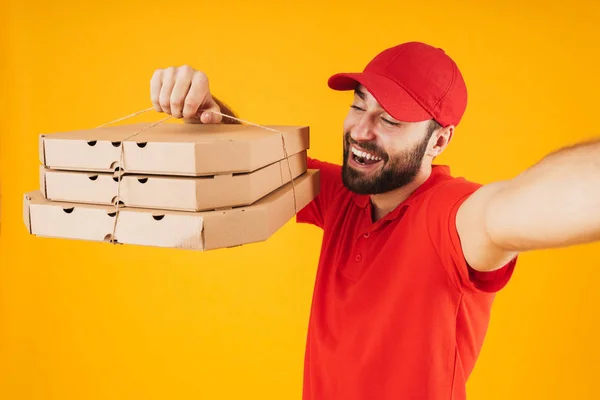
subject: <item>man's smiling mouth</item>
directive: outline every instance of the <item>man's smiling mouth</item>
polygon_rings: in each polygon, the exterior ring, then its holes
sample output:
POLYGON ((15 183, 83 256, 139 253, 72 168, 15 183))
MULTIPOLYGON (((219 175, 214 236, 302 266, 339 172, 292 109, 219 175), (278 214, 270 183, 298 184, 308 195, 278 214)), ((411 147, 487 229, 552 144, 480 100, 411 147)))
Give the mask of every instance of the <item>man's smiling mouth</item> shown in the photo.
POLYGON ((375 164, 383 160, 382 158, 377 156, 373 154, 360 149, 353 145, 351 147, 352 158, 357 164, 362 165, 370 165, 375 164))

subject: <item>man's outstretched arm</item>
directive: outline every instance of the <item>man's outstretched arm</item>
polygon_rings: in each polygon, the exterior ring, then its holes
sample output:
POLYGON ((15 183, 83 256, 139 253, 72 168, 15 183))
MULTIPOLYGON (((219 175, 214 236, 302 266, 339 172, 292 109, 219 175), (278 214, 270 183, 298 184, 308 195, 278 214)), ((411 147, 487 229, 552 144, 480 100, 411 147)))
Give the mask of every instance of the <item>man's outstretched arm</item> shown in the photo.
POLYGON ((521 252, 590 243, 600 240, 600 140, 597 139, 564 148, 549 154, 536 164, 513 179, 484 185, 464 202, 457 213, 456 224, 466 261, 472 268, 482 271, 490 271, 501 267, 521 252))

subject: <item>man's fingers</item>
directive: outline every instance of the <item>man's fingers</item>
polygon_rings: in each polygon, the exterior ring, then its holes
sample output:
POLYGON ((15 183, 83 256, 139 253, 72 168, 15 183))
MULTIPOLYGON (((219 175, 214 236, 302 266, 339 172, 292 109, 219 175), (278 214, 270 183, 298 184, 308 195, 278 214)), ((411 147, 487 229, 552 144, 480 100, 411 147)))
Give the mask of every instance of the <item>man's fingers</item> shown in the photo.
POLYGON ((212 123, 217 124, 221 123, 222 119, 222 115, 220 113, 220 108, 216 102, 210 97, 207 107, 203 108, 206 109, 200 115, 200 119, 202 123, 208 124, 212 123))
POLYGON ((153 74, 150 83, 150 87, 151 101, 155 110, 159 112, 163 111, 160 105, 159 100, 160 90, 161 92, 162 81, 163 69, 157 69, 153 74))
POLYGON ((190 87, 186 97, 183 109, 183 117, 190 119, 195 117, 200 107, 202 106, 209 91, 208 86, 208 81, 206 77, 203 73, 197 71, 193 74, 190 87))
POLYGON ((189 66, 185 65, 177 68, 171 67, 164 69, 157 69, 154 73, 150 82, 151 100, 154 107, 157 111, 173 115, 176 118, 183 118, 192 122, 197 121, 203 123, 221 123, 220 106, 212 97, 210 92, 208 78, 203 72, 195 70, 189 66))
POLYGON ((159 104, 163 112, 171 115, 171 93, 172 93, 175 81, 175 67, 169 67, 163 71, 162 76, 162 85, 160 90, 159 99, 159 104))
POLYGON ((178 68, 175 74, 175 81, 172 93, 171 92, 170 102, 171 114, 176 118, 181 118, 183 114, 184 103, 189 92, 194 72, 192 68, 188 66, 183 66, 178 68))
POLYGON ((212 98, 210 93, 208 79, 205 74, 199 71, 195 71, 193 75, 191 85, 187 96, 185 100, 183 111, 183 117, 186 118, 191 119, 200 117, 200 121, 204 123, 220 123, 220 116, 202 111, 207 110, 219 111, 219 108, 212 98))

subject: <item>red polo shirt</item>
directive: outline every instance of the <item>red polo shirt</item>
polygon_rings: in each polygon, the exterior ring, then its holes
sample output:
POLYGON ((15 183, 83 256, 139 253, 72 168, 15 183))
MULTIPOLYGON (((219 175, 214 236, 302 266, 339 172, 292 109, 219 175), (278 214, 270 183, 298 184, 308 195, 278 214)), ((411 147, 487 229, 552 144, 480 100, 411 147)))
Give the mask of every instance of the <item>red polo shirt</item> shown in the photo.
POLYGON ((323 229, 323 241, 315 285, 308 333, 305 363, 304 400, 382 400, 386 399, 453 400, 465 399, 465 385, 481 348, 488 325, 494 293, 507 283, 515 267, 516 259, 496 272, 480 273, 470 269, 463 258, 454 220, 459 205, 480 186, 460 178, 453 178, 447 166, 435 166, 429 179, 392 212, 378 222, 372 223, 369 197, 352 193, 343 186, 340 166, 309 159, 308 167, 321 170, 321 191, 318 197, 298 214, 297 221, 313 224, 323 229))

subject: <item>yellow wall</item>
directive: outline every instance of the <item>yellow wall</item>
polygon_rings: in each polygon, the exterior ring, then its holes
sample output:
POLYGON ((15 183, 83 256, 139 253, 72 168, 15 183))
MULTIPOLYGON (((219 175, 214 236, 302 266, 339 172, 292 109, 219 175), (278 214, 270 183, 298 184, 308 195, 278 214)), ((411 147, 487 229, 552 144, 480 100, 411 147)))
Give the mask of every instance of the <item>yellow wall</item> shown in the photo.
MULTIPOLYGON (((205 253, 36 238, 28 236, 22 221, 21 195, 38 187, 37 135, 41 132, 89 128, 149 106, 149 79, 154 68, 187 63, 208 73, 215 93, 233 106, 245 118, 260 124, 311 124, 312 157, 340 161, 341 123, 350 101, 349 94, 329 92, 325 81, 334 71, 359 69, 379 50, 403 41, 424 40, 445 48, 461 66, 470 90, 470 105, 453 143, 439 161, 451 164, 454 173, 483 182, 512 177, 550 151, 600 132, 597 121, 600 89, 599 6, 591 0, 567 7, 568 2, 504 1, 493 5, 448 1, 310 1, 293 5, 208 1, 109 1, 80 4, 74 1, 37 1, 4 5, 2 15, 2 108, 1 151, 2 217, 0 284, 0 399, 300 399, 305 332, 321 235, 316 228, 289 223, 265 243, 205 253)), ((600 244, 524 255, 512 282, 498 298, 485 347, 468 387, 470 399, 600 399, 597 377, 600 352, 598 323, 600 244)), ((153 112, 137 120, 159 119, 153 112)))

